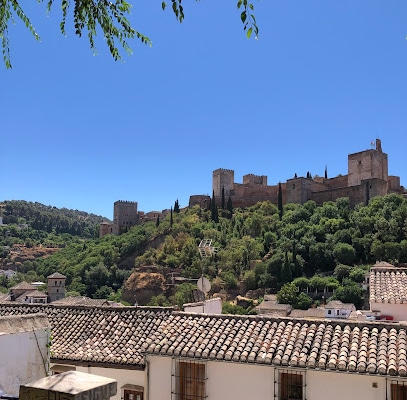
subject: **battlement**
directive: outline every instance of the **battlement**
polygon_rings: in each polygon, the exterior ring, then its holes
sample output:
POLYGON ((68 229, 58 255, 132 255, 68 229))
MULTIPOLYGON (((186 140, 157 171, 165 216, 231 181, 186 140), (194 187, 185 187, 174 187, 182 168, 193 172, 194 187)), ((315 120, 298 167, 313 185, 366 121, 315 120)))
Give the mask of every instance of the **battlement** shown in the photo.
POLYGON ((248 185, 254 185, 267 186, 267 176, 262 175, 262 176, 252 174, 248 174, 243 176, 243 184, 248 185))
MULTIPOLYGON (((366 204, 372 196, 384 195, 390 193, 404 193, 404 188, 400 184, 400 177, 388 175, 388 155, 383 152, 380 138, 370 144, 375 147, 348 155, 348 174, 332 178, 312 177, 307 174, 307 178, 301 177, 289 179, 282 183, 282 191, 283 203, 298 203, 302 204, 311 199, 319 204, 328 201, 333 201, 341 197, 348 197, 352 206, 361 203, 366 204)), ((234 182, 234 170, 220 168, 213 171, 212 189, 217 202, 219 202, 222 196, 230 197, 234 206, 239 207, 247 207, 255 204, 260 201, 269 201, 277 205, 279 185, 268 186, 267 181, 267 176, 263 175, 248 174, 243 176, 243 184, 234 182)), ((204 208, 208 200, 208 196, 190 196, 190 206, 197 204, 204 208)))
POLYGON ((137 202, 133 201, 119 200, 115 202, 114 201, 114 205, 119 204, 126 204, 135 205, 133 204, 137 205, 137 202))

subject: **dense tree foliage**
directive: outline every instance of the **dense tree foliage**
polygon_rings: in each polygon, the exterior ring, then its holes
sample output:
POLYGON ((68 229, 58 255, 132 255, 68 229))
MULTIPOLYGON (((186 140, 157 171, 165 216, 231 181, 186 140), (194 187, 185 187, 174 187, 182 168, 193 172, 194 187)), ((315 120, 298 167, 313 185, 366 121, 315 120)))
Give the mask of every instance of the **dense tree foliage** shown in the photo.
MULTIPOLYGON (((335 293, 336 298, 361 304, 362 296, 359 285, 366 273, 366 265, 382 260, 396 264, 407 263, 407 200, 394 194, 383 197, 373 198, 367 206, 350 207, 348 199, 341 199, 318 206, 311 200, 303 205, 295 204, 285 204, 281 220, 278 207, 268 202, 262 202, 246 209, 235 208, 232 215, 219 215, 217 221, 212 218, 213 209, 204 210, 198 207, 187 208, 166 217, 158 225, 153 222, 134 227, 120 236, 106 236, 100 239, 77 239, 53 256, 26 265, 23 272, 45 276, 57 270, 67 276, 68 290, 94 297, 117 294, 133 267, 153 265, 166 276, 173 271, 187 279, 197 279, 204 272, 217 290, 226 289, 233 292, 244 281, 248 289, 264 288, 277 293, 284 285, 292 283, 296 288, 296 296, 292 301, 297 307, 304 308, 308 304, 301 292, 310 293, 316 299, 335 293), (212 239, 219 252, 204 261, 198 251, 198 244, 203 239, 212 239)), ((184 291, 178 297, 185 298, 184 291)), ((179 301, 173 296, 173 304, 179 301)), ((159 298, 153 301, 164 302, 159 298)))
POLYGON ((99 230, 99 224, 107 219, 106 218, 81 211, 68 209, 64 208, 60 209, 51 206, 47 206, 36 202, 30 202, 19 200, 14 200, 10 201, 5 201, 0 204, 4 224, 29 225, 33 230, 44 231, 48 233, 63 234, 65 233, 76 236, 91 238, 97 237, 99 230))

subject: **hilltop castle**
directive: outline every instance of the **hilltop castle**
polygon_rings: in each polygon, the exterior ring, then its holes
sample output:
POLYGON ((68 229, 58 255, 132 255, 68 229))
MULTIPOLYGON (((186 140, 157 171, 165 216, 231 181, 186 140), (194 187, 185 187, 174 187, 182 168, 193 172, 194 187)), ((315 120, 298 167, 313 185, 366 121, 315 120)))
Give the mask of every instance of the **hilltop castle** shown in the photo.
MULTIPOLYGON (((375 139, 375 148, 348 155, 348 174, 334 178, 320 177, 295 177, 281 183, 281 187, 283 204, 292 203, 304 204, 307 200, 313 200, 318 204, 344 197, 349 197, 351 208, 360 203, 366 205, 371 198, 392 193, 401 194, 405 193, 404 187, 400 185, 400 176, 388 176, 388 155, 382 151, 381 140, 375 139)), ((234 207, 246 207, 251 206, 261 201, 269 201, 274 204, 278 204, 278 197, 279 185, 267 185, 267 176, 261 176, 250 174, 243 176, 243 183, 235 183, 234 178, 234 171, 227 169, 218 169, 213 172, 212 187, 216 203, 220 206, 223 192, 226 200, 230 197, 234 207)), ((127 230, 131 227, 149 221, 156 221, 158 217, 162 219, 168 214, 170 210, 153 211, 146 213, 137 210, 137 202, 125 201, 115 201, 114 206, 114 214, 113 223, 103 222, 100 226, 100 237, 109 234, 117 235, 127 230)), ((196 205, 207 209, 212 198, 208 195, 191 195, 189 201, 189 207, 196 205)))
POLYGON ((133 226, 141 224, 150 221, 156 222, 158 218, 163 219, 168 214, 169 210, 157 211, 151 211, 146 213, 138 210, 138 202, 124 201, 121 200, 114 203, 113 223, 104 222, 100 224, 99 231, 99 237, 102 237, 108 234, 118 235, 126 231, 133 226))
MULTIPOLYGON (((333 201, 342 197, 348 197, 353 208, 358 203, 367 204, 372 197, 391 193, 404 194, 404 188, 400 184, 400 176, 388 176, 388 155, 382 151, 381 141, 376 139, 375 148, 348 155, 348 174, 329 179, 325 177, 294 177, 281 184, 283 204, 292 203, 304 204, 307 200, 312 200, 319 204, 329 201, 333 201)), ((243 176, 243 183, 234 183, 234 170, 218 169, 213 172, 212 187, 216 202, 220 205, 223 189, 226 200, 230 197, 234 207, 249 207, 260 201, 269 201, 277 205, 279 185, 267 186, 267 176, 259 176, 251 174, 243 176)), ((205 209, 211 198, 207 195, 194 195, 190 197, 189 206, 199 205, 205 209)))

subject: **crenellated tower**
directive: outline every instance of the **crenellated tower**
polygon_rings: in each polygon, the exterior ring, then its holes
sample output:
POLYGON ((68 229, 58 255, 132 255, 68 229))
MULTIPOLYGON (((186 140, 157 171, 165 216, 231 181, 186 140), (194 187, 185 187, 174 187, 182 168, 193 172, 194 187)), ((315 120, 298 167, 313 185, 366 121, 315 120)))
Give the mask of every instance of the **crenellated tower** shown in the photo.
POLYGON ((227 199, 229 195, 230 195, 234 188, 234 170, 225 169, 219 168, 221 169, 214 170, 213 173, 212 189, 213 189, 215 197, 217 198, 221 197, 222 193, 222 188, 224 188, 224 193, 227 199))

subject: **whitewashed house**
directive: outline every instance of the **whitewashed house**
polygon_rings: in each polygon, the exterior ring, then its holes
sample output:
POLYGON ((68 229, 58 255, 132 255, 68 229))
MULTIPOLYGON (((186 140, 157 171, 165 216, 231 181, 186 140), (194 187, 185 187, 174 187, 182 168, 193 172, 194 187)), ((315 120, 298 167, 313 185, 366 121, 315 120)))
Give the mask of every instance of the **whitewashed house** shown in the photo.
POLYGON ((49 369, 49 356, 50 324, 48 319, 45 314, 30 314, 32 315, 0 316, 0 386, 4 392, 10 395, 18 396, 20 385, 47 376, 49 369))
POLYGON ((222 302, 221 298, 214 298, 210 299, 207 299, 199 302, 183 304, 184 311, 190 313, 213 314, 222 314, 222 302))
POLYGON ((325 313, 324 314, 325 318, 341 318, 345 319, 349 317, 351 313, 351 312, 356 311, 356 308, 354 304, 350 303, 344 303, 338 300, 332 300, 327 303, 324 308, 325 309, 325 313))
POLYGON ((243 400, 254 398, 258 400, 278 399, 283 400, 341 400, 345 399, 376 400, 399 400, 407 398, 407 341, 406 327, 383 325, 376 323, 359 324, 342 321, 319 321, 295 320, 257 316, 202 316, 194 314, 174 313, 145 342, 146 363, 149 367, 148 400, 170 399, 174 400, 201 399, 222 400, 226 399, 243 400))
POLYGON ((399 321, 407 321, 407 270, 402 268, 396 268, 391 266, 376 266, 371 268, 369 281, 370 295, 370 310, 376 314, 377 314, 379 319, 385 319, 399 321))
POLYGON ((128 307, 107 307, 0 304, 0 315, 8 314, 46 312, 52 324, 52 369, 54 373, 72 370, 94 374, 117 380, 118 392, 114 399, 133 400, 202 400, 245 400, 253 398, 257 400, 341 400, 346 399, 371 400, 403 400, 407 398, 407 326, 395 323, 340 320, 318 320, 294 319, 261 315, 253 316, 213 315, 179 312, 166 308, 128 307))
POLYGON ((98 375, 117 380, 117 394, 113 396, 111 400, 145 400, 144 393, 146 389, 147 379, 145 359, 141 353, 141 347, 147 337, 158 329, 161 323, 171 315, 172 308, 148 307, 127 307, 60 305, 49 304, 43 305, 7 303, 1 303, 0 308, 0 315, 21 314, 44 313, 48 316, 52 327, 51 366, 51 373, 56 374, 68 371, 75 371, 98 375))

